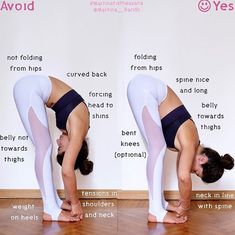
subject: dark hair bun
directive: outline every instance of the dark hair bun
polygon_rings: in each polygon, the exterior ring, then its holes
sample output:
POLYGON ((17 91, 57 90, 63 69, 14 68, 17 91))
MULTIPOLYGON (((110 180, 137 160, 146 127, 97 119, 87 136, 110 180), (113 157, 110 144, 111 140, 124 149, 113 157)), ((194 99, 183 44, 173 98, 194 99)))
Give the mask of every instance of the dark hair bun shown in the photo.
POLYGON ((86 160, 85 160, 79 165, 79 169, 82 175, 87 175, 93 171, 93 162, 88 160, 87 158, 86 160))
POLYGON ((234 159, 228 154, 224 154, 226 155, 222 156, 220 160, 222 167, 229 170, 233 168, 234 166, 234 159))

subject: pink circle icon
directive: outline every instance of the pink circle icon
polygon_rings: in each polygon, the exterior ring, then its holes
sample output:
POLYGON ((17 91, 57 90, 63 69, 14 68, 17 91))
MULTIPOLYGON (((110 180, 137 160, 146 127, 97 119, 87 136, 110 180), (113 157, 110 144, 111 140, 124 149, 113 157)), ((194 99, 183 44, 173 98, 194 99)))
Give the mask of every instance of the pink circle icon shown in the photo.
POLYGON ((202 0, 198 3, 198 7, 200 11, 204 12, 208 12, 210 10, 211 6, 211 4, 209 0, 202 0))

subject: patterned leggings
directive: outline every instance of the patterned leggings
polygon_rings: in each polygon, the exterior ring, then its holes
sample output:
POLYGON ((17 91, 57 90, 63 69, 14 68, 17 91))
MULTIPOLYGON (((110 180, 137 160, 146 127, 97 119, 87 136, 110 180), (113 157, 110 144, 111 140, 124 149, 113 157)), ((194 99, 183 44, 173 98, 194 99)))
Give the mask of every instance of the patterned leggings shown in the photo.
POLYGON ((14 99, 21 119, 25 129, 27 133, 35 147, 35 170, 43 201, 44 212, 52 216, 52 220, 57 220, 59 215, 61 211, 60 207, 62 203, 57 194, 53 184, 52 173, 51 155, 52 153, 52 143, 48 126, 48 122, 45 105, 51 93, 52 85, 50 79, 47 77, 36 75, 32 76, 27 76, 17 81, 14 87, 14 99))
POLYGON ((139 129, 146 142, 147 146, 148 155, 146 171, 147 171, 147 176, 149 192, 149 211, 152 215, 156 216, 158 222, 163 222, 164 217, 167 213, 166 208, 168 204, 165 200, 163 195, 162 180, 163 163, 166 150, 166 143, 163 134, 159 112, 158 107, 162 101, 166 98, 167 94, 167 86, 161 81, 155 78, 148 75, 138 75, 131 80, 128 86, 127 93, 130 106, 139 129))

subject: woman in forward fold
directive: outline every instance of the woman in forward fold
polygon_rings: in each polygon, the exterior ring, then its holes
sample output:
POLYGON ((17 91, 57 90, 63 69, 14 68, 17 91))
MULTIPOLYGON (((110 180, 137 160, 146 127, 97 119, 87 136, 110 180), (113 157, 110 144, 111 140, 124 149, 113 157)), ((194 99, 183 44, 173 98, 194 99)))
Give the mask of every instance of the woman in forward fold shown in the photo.
POLYGON ((224 169, 232 169, 234 165, 234 159, 229 155, 220 156, 215 150, 205 147, 200 144, 198 133, 195 125, 190 115, 178 97, 173 90, 161 81, 153 77, 146 75, 139 75, 129 82, 127 93, 130 106, 139 129, 147 144, 148 155, 147 164, 147 176, 149 191, 149 207, 148 222, 183 223, 187 221, 187 212, 190 207, 190 199, 192 186, 191 177, 191 172, 200 177, 205 183, 211 183, 220 179, 224 172, 224 169), (177 206, 175 206, 166 202, 163 195, 162 180, 163 161, 165 156, 166 148, 173 150, 178 152, 177 163, 177 170, 178 184, 180 197, 177 206))
POLYGON ((61 81, 55 78, 37 75, 26 76, 17 81, 14 87, 14 97, 17 108, 23 124, 29 136, 35 147, 35 170, 43 201, 43 220, 50 221, 64 221, 69 222, 81 220, 83 218, 81 205, 77 196, 77 187, 76 178, 74 170, 79 168, 81 174, 88 175, 93 169, 93 163, 87 159, 88 155, 88 149, 85 139, 89 126, 89 111, 82 97, 68 85, 61 81), (53 184, 51 159, 52 149, 52 143, 48 126, 48 120, 46 112, 46 106, 53 109, 56 114, 56 126, 63 132, 57 141, 58 147, 57 161, 62 165, 62 174, 65 190, 65 200, 61 201, 57 194, 53 184))

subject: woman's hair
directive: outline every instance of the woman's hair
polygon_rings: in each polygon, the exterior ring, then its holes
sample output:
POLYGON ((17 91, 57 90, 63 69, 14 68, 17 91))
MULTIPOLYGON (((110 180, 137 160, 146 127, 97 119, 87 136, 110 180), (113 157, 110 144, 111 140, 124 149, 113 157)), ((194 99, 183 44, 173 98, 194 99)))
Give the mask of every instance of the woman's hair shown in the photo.
POLYGON ((225 156, 220 156, 218 152, 210 148, 204 148, 201 153, 201 154, 205 154, 208 158, 208 162, 204 164, 202 164, 203 172, 202 180, 207 183, 212 183, 220 179, 222 176, 224 172, 224 169, 230 170, 231 169, 234 167, 234 159, 228 154, 223 155, 225 156))
MULTIPOLYGON (((82 175, 87 175, 93 171, 93 162, 88 160, 88 153, 89 155, 88 146, 86 140, 84 140, 81 148, 79 153, 78 154, 74 167, 74 170, 79 169, 82 175)), ((64 152, 60 154, 57 154, 57 161, 62 167, 62 164, 65 152, 64 152)))

